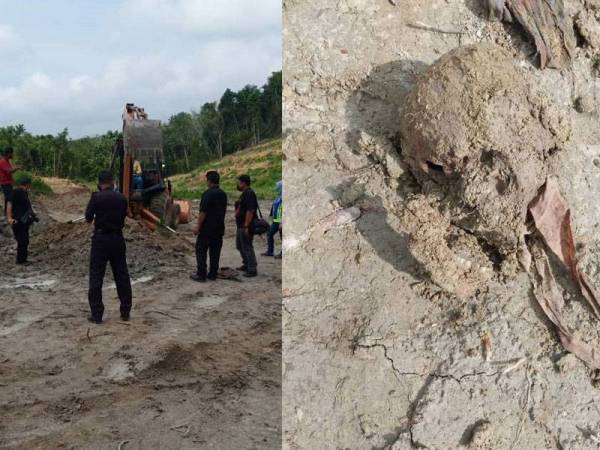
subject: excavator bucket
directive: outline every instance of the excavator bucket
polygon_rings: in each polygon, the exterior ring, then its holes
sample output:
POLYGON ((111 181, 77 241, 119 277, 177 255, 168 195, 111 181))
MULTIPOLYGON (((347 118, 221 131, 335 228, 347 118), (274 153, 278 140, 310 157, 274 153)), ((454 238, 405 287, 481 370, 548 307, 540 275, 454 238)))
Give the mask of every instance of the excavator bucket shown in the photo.
POLYGON ((163 146, 162 133, 159 120, 151 120, 146 119, 142 120, 129 120, 124 122, 123 139, 125 155, 129 155, 135 160, 142 162, 145 167, 153 166, 152 169, 159 169, 159 165, 163 160, 163 146))
POLYGON ((144 223, 162 224, 172 231, 180 223, 188 223, 190 206, 186 201, 173 201, 170 182, 163 180, 163 167, 164 157, 161 124, 160 120, 150 120, 144 109, 131 103, 126 103, 122 116, 123 120, 122 173, 122 192, 130 201, 133 216, 141 214, 144 223), (144 189, 138 188, 133 193, 133 171, 142 170, 150 178, 144 178, 144 189), (151 185, 145 185, 148 180, 151 185))

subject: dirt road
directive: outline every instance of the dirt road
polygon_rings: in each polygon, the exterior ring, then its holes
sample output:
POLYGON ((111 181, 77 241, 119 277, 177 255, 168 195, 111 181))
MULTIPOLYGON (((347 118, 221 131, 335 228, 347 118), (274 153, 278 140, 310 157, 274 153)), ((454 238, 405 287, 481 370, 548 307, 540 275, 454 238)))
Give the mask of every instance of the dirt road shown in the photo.
MULTIPOLYGON (((92 325, 87 322, 87 269, 91 228, 85 223, 67 224, 68 220, 81 214, 90 192, 80 186, 54 182, 55 194, 35 199, 44 224, 33 231, 31 249, 34 265, 17 270, 13 264, 14 242, 0 238, 0 434, 0 449, 178 449, 231 448, 248 449, 281 448, 281 265, 278 259, 259 257, 259 277, 248 281, 219 280, 202 284, 188 280, 194 266, 193 239, 188 226, 181 226, 177 237, 148 232, 133 221, 128 221, 125 232, 134 292, 134 305, 130 323, 121 322, 111 274, 107 275, 104 294, 106 308, 104 325, 92 325)), ((240 264, 233 240, 234 226, 230 213, 221 266, 235 267, 240 264)), ((256 249, 262 251, 260 238, 256 249)))

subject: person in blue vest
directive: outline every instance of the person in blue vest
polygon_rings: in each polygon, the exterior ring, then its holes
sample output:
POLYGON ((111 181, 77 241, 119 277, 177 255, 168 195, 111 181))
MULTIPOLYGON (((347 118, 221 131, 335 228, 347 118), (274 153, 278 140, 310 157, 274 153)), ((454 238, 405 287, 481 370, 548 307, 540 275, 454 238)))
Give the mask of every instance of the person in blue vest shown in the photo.
POLYGON ((274 256, 274 238, 275 234, 279 232, 281 237, 281 225, 283 209, 282 198, 282 181, 276 182, 276 189, 278 194, 277 198, 273 201, 271 209, 270 215, 273 219, 271 226, 267 234, 267 243, 268 247, 266 252, 261 255, 266 256, 274 256))

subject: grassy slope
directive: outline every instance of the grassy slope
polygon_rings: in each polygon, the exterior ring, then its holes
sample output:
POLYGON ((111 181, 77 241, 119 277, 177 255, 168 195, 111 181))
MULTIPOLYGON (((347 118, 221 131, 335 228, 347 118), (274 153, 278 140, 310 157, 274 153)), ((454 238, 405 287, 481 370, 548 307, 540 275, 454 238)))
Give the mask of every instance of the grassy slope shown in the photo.
POLYGON ((52 193, 52 189, 42 178, 33 175, 28 172, 19 170, 14 175, 15 184, 16 183, 18 184, 23 177, 26 176, 30 177, 32 181, 32 191, 38 193, 43 194, 47 194, 52 193))
POLYGON ((276 196, 275 183, 282 179, 282 139, 277 139, 228 155, 221 160, 208 163, 187 174, 177 175, 170 178, 174 187, 174 197, 182 199, 198 199, 206 188, 205 179, 205 173, 210 170, 217 170, 221 176, 221 186, 231 197, 236 197, 240 194, 236 191, 237 177, 242 174, 248 174, 252 179, 252 187, 260 199, 272 199, 276 196))

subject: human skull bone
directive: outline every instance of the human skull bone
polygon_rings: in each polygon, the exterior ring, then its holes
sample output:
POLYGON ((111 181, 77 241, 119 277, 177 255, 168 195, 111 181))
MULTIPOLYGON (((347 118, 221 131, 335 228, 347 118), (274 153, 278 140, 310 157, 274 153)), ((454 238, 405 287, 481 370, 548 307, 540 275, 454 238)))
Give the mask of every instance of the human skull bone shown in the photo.
POLYGON ((444 209, 454 223, 473 232, 503 254, 515 252, 524 231, 528 204, 534 197, 548 175, 548 162, 558 150, 563 149, 570 135, 570 126, 557 107, 536 87, 534 77, 518 65, 507 51, 489 43, 456 48, 443 56, 421 75, 409 95, 401 116, 402 153, 425 193, 436 192, 444 197, 444 209))

